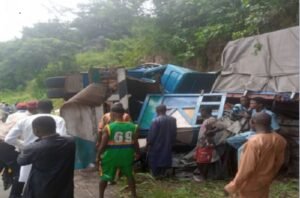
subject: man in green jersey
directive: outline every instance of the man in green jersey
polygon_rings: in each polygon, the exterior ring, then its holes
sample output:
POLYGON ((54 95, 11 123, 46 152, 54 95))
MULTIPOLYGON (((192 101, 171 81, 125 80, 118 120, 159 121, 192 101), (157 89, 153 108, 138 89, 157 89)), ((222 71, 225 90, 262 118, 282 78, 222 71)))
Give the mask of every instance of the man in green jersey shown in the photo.
POLYGON ((119 169, 123 175, 127 177, 128 181, 128 185, 132 193, 132 197, 137 197, 136 195, 135 182, 133 174, 133 164, 135 157, 135 153, 138 157, 140 152, 137 137, 138 139, 138 130, 137 125, 129 122, 124 122, 123 120, 124 108, 118 105, 113 105, 111 109, 111 116, 115 121, 105 126, 105 127, 102 133, 102 140, 98 152, 97 158, 100 164, 99 169, 100 174, 99 193, 99 197, 102 198, 104 197, 104 192, 108 181, 113 181, 116 173, 116 170, 119 169))

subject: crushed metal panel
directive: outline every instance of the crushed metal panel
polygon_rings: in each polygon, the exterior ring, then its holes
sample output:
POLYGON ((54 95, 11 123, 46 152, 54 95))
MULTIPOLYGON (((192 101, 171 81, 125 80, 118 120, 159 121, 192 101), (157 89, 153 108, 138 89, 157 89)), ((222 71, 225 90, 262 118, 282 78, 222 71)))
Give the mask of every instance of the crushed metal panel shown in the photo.
POLYGON ((75 75, 70 75, 66 76, 65 81, 65 87, 64 87, 66 92, 71 93, 76 93, 82 90, 83 88, 83 78, 82 74, 73 74, 75 75))
POLYGON ((117 69, 117 74, 118 88, 118 92, 117 90, 120 99, 120 103, 122 103, 123 107, 127 110, 129 106, 128 98, 129 98, 127 85, 126 78, 126 72, 124 68, 121 68, 117 69))
MULTIPOLYGON (((216 93, 218 94, 211 93, 213 94, 204 94, 200 95, 199 100, 197 104, 198 107, 199 105, 199 111, 201 108, 202 107, 210 107, 212 110, 212 115, 218 118, 221 118, 223 114, 224 107, 226 99, 226 94, 222 94, 216 93)), ((196 116, 201 116, 201 115, 200 110, 196 116)))
POLYGON ((77 137, 93 142, 96 142, 97 134, 98 121, 102 117, 103 113, 103 106, 92 106, 84 104, 76 103, 67 103, 61 108, 60 115, 65 119, 66 123, 66 126, 68 134, 77 137))
POLYGON ((179 128, 188 127, 192 127, 192 126, 184 116, 177 110, 176 111, 170 114, 169 115, 175 118, 177 122, 177 127, 179 128))
POLYGON ((177 141, 186 144, 190 144, 195 143, 199 129, 200 125, 198 122, 201 115, 200 108, 204 106, 208 106, 213 107, 213 116, 219 118, 222 116, 225 102, 226 98, 226 94, 166 94, 162 95, 158 94, 149 94, 146 99, 143 105, 138 121, 139 126, 141 130, 141 135, 146 136, 149 129, 151 125, 152 121, 156 115, 155 108, 159 105, 164 103, 167 107, 167 114, 172 116, 177 119, 177 141))
POLYGON ((90 106, 99 106, 103 104, 108 97, 109 95, 109 93, 106 86, 102 84, 98 84, 94 83, 92 84, 91 84, 79 92, 74 96, 67 101, 64 105, 65 106, 66 104, 73 103, 84 104, 90 106))

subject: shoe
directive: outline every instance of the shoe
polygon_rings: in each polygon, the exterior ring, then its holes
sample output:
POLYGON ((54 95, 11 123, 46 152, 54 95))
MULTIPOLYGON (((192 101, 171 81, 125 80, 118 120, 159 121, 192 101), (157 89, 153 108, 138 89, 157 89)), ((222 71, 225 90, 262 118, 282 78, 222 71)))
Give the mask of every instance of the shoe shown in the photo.
POLYGON ((204 182, 205 180, 202 176, 198 175, 193 175, 193 180, 197 182, 204 182))

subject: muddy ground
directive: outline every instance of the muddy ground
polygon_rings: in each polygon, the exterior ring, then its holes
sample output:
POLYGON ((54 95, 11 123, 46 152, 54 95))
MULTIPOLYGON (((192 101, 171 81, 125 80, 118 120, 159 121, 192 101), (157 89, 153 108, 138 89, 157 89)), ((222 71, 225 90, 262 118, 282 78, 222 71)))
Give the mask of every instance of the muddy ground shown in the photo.
MULTIPOLYGON (((75 185, 74 192, 75 190, 75 198, 97 198, 99 197, 98 190, 99 179, 98 174, 96 171, 80 171, 76 170, 75 173, 74 183, 75 185)), ((108 187, 105 193, 105 197, 110 198, 114 198, 118 197, 119 188, 115 185, 108 185, 108 187)))

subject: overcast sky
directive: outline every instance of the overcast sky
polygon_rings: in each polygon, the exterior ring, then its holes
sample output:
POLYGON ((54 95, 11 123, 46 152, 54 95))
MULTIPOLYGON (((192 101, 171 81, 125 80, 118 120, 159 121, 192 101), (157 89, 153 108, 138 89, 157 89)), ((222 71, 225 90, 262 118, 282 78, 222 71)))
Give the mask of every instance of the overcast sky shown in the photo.
POLYGON ((58 17, 63 20, 68 20, 72 19, 72 15, 58 11, 62 8, 76 8, 78 3, 85 3, 90 0, 0 0, 0 41, 5 41, 21 37, 21 32, 23 27, 27 26, 31 26, 35 23, 40 22, 46 22, 51 19, 58 17))

